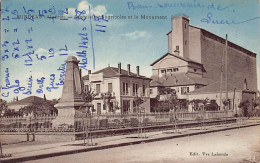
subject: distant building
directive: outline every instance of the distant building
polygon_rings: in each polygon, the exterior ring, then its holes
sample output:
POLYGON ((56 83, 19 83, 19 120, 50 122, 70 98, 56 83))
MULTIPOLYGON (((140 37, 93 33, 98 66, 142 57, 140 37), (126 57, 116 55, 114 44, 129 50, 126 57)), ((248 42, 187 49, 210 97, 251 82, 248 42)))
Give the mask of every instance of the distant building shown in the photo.
MULTIPOLYGON (((223 54, 227 48, 227 59, 226 59, 228 68, 227 73, 227 79, 228 83, 233 85, 237 90, 241 90, 245 96, 249 96, 248 99, 254 98, 257 90, 256 58, 256 54, 240 46, 228 41, 228 45, 226 49, 225 40, 224 39, 201 28, 189 24, 189 18, 184 15, 172 18, 172 30, 167 34, 168 38, 168 52, 151 64, 153 73, 151 78, 153 79, 151 82, 151 98, 157 97, 160 87, 168 87, 176 90, 179 99, 189 99, 189 92, 205 94, 203 87, 212 84, 216 85, 216 82, 220 83, 221 77, 221 73, 224 64, 223 59, 223 54), (202 89, 198 93, 196 89, 202 89)), ((223 100, 225 97, 224 92, 225 84, 223 84, 223 100)), ((218 93, 219 88, 214 91, 214 93, 218 93)), ((228 96, 229 100, 233 98, 233 96, 228 96)), ((222 74, 222 79, 225 79, 225 75, 222 74)), ((199 94, 196 98, 202 98, 199 94)), ((220 103, 220 99, 216 102, 220 103)))
MULTIPOLYGON (((240 109, 239 106, 240 102, 248 100, 250 103, 254 102, 251 100, 254 100, 255 92, 251 90, 247 90, 239 88, 230 83, 228 83, 227 92, 228 97, 230 100, 230 102, 228 108, 236 113, 239 113, 240 109)), ((193 91, 189 93, 188 94, 188 100, 201 99, 208 99, 212 101, 214 101, 219 104, 220 94, 220 82, 216 82, 209 85, 199 89, 193 91)), ((224 98, 226 93, 224 87, 222 87, 222 97, 224 98)), ((192 107, 190 104, 189 109, 191 111, 195 111, 191 109, 193 108, 192 107)), ((250 109, 252 109, 252 105, 251 104, 249 110, 250 109)), ((225 83, 221 84, 224 85, 224 84, 225 83)))
POLYGON ((127 65, 127 70, 121 69, 121 63, 119 63, 117 68, 115 67, 110 67, 110 66, 100 70, 93 73, 89 70, 89 74, 83 77, 85 91, 92 90, 97 94, 92 102, 93 105, 98 114, 108 113, 117 108, 120 109, 115 111, 118 113, 127 114, 136 112, 136 108, 135 99, 140 96, 145 102, 140 106, 145 108, 146 112, 150 112, 150 99, 149 84, 151 79, 141 75, 140 74, 139 66, 136 67, 136 73, 130 72, 130 64, 127 65), (103 98, 109 94, 111 94, 112 99, 108 105, 105 98, 103 98))
POLYGON ((14 110, 15 111, 19 111, 19 109, 20 109, 27 106, 32 105, 39 105, 43 104, 44 100, 45 99, 37 96, 30 96, 25 98, 20 100, 7 103, 8 109, 14 110))

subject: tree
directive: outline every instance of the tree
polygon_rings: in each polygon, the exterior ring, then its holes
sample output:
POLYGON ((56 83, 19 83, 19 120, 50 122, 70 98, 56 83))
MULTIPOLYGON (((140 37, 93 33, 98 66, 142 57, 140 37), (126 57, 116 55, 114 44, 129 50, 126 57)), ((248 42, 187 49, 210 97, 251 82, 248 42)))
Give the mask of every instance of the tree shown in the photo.
POLYGON ((111 112, 113 112, 113 114, 116 110, 115 106, 114 108, 113 106, 113 102, 110 100, 115 99, 115 97, 111 95, 113 94, 110 92, 106 92, 108 93, 103 93, 102 92, 101 97, 103 100, 103 104, 104 102, 103 106, 104 108, 108 107, 108 111, 111 112))
POLYGON ((141 104, 145 102, 145 100, 144 99, 137 96, 134 98, 134 112, 133 110, 134 113, 139 111, 140 107, 141 104))
MULTIPOLYGON (((89 132, 89 126, 90 126, 91 128, 91 120, 92 114, 90 114, 96 111, 93 107, 88 106, 90 107, 87 107, 85 111, 86 111, 85 116, 83 113, 82 116, 83 123, 84 139, 84 146, 86 143, 86 138, 89 138, 90 137, 91 144, 89 145, 93 145, 92 139, 91 132, 89 132), (89 121, 89 125, 88 127, 88 124, 85 124, 85 120, 88 119, 89 121)), ((79 110, 80 110, 84 107, 86 107, 86 105, 91 103, 94 99, 96 95, 91 89, 85 92, 82 92, 81 95, 84 101, 84 103, 80 106, 79 110)), ((98 115, 98 117, 97 122, 99 118, 99 113, 98 115)))
POLYGON ((153 110, 160 112, 168 112, 173 109, 176 110, 179 108, 179 102, 178 98, 176 94, 176 91, 173 89, 163 87, 159 89, 159 95, 156 96, 156 101, 154 103, 153 110))
POLYGON ((20 114, 21 115, 26 115, 33 114, 35 116, 53 115, 55 115, 59 112, 58 111, 54 106, 53 104, 47 101, 44 101, 40 104, 33 104, 26 106, 22 108, 18 111, 20 114))
POLYGON ((225 107, 225 111, 227 111, 230 107, 230 101, 232 100, 228 99, 224 99, 222 102, 225 107))
POLYGON ((194 99, 188 102, 194 106, 193 110, 196 111, 200 110, 199 104, 203 101, 199 99, 194 99))
MULTIPOLYGON (((83 106, 84 108, 86 104, 90 104, 94 99, 96 95, 94 92, 95 91, 92 91, 91 89, 85 92, 82 92, 81 95, 84 101, 83 105, 80 106, 80 110, 83 106)), ((92 106, 92 110, 87 110, 87 112, 91 112, 89 111, 95 112, 96 111, 92 106)))
POLYGON ((0 116, 2 116, 7 109, 7 101, 6 101, 2 99, 0 99, 0 116))
POLYGON ((248 111, 250 104, 250 103, 247 99, 246 101, 240 102, 238 107, 242 109, 242 115, 245 117, 250 115, 248 115, 248 111))

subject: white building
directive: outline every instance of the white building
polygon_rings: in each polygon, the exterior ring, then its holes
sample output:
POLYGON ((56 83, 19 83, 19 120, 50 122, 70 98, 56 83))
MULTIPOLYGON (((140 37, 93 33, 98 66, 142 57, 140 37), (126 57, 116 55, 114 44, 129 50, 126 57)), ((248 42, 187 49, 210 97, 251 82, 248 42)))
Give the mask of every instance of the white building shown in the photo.
POLYGON ((89 74, 83 77, 84 86, 86 91, 91 89, 95 93, 97 94, 92 102, 93 105, 98 114, 102 114, 112 112, 113 109, 118 113, 126 114, 131 113, 136 113, 136 108, 135 101, 136 97, 141 97, 145 102, 140 106, 145 108, 146 112, 150 113, 150 99, 149 84, 151 79, 146 77, 139 74, 139 66, 136 67, 136 73, 132 73, 130 70, 130 64, 126 65, 128 70, 121 69, 121 63, 119 63, 117 68, 115 67, 110 67, 110 66, 100 70, 93 73, 89 70, 89 74), (112 96, 109 105, 107 100, 102 97, 109 94, 110 92, 112 96), (120 108, 117 111, 116 108, 120 108))

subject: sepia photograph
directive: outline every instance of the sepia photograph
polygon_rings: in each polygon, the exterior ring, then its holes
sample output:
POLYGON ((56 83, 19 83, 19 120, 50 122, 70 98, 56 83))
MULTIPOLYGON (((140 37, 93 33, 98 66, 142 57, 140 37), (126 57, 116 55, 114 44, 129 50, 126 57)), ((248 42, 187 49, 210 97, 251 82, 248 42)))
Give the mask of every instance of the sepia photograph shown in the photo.
POLYGON ((260 163, 260 86, 259 82, 260 64, 260 0, 108 0, 0 0, 0 52, 0 163, 72 163, 182 163, 260 163))

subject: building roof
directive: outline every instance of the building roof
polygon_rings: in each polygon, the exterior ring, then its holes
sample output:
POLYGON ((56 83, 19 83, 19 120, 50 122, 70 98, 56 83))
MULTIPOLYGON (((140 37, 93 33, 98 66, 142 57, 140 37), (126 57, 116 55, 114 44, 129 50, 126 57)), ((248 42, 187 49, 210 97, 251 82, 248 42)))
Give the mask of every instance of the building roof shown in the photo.
MULTIPOLYGON (((201 28, 202 34, 207 37, 214 39, 219 42, 223 44, 225 44, 225 40, 227 40, 223 38, 206 30, 201 28)), ((251 56, 256 57, 256 53, 255 53, 244 48, 232 42, 228 41, 228 46, 243 52, 251 56)))
MULTIPOLYGON (((150 78, 140 75, 138 77, 136 73, 134 73, 130 72, 130 75, 128 75, 128 71, 123 69, 121 69, 121 74, 119 74, 118 69, 119 68, 113 67, 107 67, 105 68, 104 68, 93 73, 91 74, 96 74, 103 73, 103 77, 106 78, 117 77, 122 76, 126 76, 131 77, 144 79, 148 80, 152 80, 150 78)), ((87 76, 83 76, 82 79, 85 80, 89 80, 89 75, 85 75, 87 76)))
MULTIPOLYGON (((190 27, 196 28, 201 30, 203 32, 201 33, 209 37, 210 38, 214 37, 217 38, 218 38, 217 41, 223 43, 221 44, 225 44, 225 39, 219 36, 204 29, 200 27, 199 27, 189 24, 190 27)), ((228 46, 231 47, 232 47, 245 53, 251 55, 249 56, 253 56, 256 57, 256 53, 253 52, 238 45, 232 42, 228 41, 228 46)), ((166 35, 170 34, 172 31, 173 30, 169 31, 166 35)))
POLYGON ((30 104, 34 104, 39 105, 43 103, 44 101, 44 99, 40 97, 36 96, 30 96, 28 97, 27 97, 18 101, 16 101, 8 103, 8 105, 17 105, 30 104))
POLYGON ((207 85, 212 82, 210 79, 205 78, 193 77, 188 73, 175 73, 173 74, 168 74, 159 78, 157 76, 153 76, 150 78, 154 79, 150 82, 150 86, 152 87, 159 86, 163 86, 167 87, 176 86, 193 85, 207 85))
POLYGON ((170 55, 185 61, 188 62, 197 63, 195 64, 200 64, 201 66, 201 63, 199 63, 188 58, 185 58, 174 54, 168 53, 167 53, 152 63, 150 66, 152 66, 163 58, 168 55, 170 55))
MULTIPOLYGON (((191 92, 187 93, 190 94, 196 94, 209 93, 213 93, 220 92, 220 83, 219 81, 214 83, 213 83, 203 87, 195 90, 191 92)), ((231 91, 233 92, 235 88, 237 92, 238 90, 242 91, 244 90, 240 88, 233 85, 234 84, 228 83, 227 91, 229 92, 231 91)), ((226 92, 225 83, 225 82, 222 82, 222 90, 223 94, 225 90, 226 92)))

